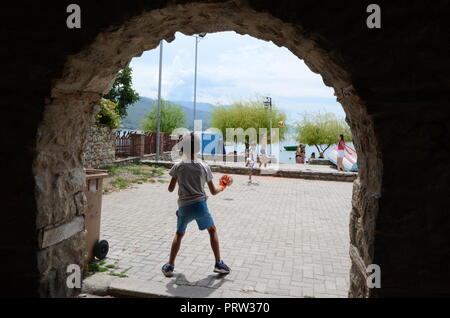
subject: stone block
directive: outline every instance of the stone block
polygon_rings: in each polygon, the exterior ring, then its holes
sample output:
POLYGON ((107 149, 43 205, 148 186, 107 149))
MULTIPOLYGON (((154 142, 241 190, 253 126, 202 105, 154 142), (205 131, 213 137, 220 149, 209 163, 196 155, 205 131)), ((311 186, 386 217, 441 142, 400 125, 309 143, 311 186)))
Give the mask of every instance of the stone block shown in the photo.
POLYGON ((43 234, 42 239, 41 248, 45 248, 56 244, 71 237, 80 232, 84 231, 84 216, 78 216, 70 221, 62 224, 54 228, 43 230, 43 234))
POLYGON ((309 164, 314 165, 332 165, 332 163, 327 159, 310 159, 309 164))

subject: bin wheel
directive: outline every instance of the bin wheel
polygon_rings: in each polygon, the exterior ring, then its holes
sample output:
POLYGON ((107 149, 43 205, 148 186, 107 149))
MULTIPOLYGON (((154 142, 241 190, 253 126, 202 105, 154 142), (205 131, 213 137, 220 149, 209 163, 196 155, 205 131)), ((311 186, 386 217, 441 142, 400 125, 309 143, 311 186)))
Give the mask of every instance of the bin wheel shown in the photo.
POLYGON ((105 258, 109 250, 109 245, 108 241, 104 240, 100 240, 102 241, 97 242, 94 248, 94 255, 97 259, 102 260, 105 258))

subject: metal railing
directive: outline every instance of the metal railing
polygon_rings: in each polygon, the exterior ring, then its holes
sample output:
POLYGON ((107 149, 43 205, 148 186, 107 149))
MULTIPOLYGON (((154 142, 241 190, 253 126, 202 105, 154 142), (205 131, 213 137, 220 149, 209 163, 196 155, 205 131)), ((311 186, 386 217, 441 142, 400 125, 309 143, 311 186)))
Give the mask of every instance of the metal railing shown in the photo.
MULTIPOLYGON (((147 133, 143 134, 138 132, 117 130, 115 138, 115 152, 116 158, 122 158, 131 157, 156 153, 156 133, 147 133), (142 148, 141 146, 142 140, 144 144, 142 148), (141 154, 141 150, 143 153, 141 154)), ((160 138, 160 153, 170 151, 177 142, 177 140, 172 140, 171 135, 166 133, 161 133, 160 138)))
POLYGON ((133 144, 132 137, 131 137, 134 133, 130 131, 122 131, 118 130, 120 131, 116 131, 115 142, 115 154, 116 158, 122 158, 131 157, 133 152, 133 144))

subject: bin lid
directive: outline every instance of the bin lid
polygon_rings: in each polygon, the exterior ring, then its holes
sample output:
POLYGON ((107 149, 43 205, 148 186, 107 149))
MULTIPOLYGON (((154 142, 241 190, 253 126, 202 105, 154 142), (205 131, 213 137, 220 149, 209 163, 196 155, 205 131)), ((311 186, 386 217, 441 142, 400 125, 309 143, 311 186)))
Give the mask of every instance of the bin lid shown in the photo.
POLYGON ((94 179, 103 178, 108 176, 107 172, 106 170, 92 169, 85 169, 86 177, 87 180, 94 179))

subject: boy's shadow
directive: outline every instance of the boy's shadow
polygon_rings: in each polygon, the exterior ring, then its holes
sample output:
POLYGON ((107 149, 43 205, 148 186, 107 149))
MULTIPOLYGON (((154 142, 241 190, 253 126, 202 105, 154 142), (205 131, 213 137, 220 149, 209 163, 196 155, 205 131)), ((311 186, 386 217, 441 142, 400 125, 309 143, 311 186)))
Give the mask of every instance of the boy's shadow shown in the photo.
POLYGON ((197 281, 193 282, 188 281, 184 274, 174 274, 175 280, 171 280, 166 286, 168 292, 176 297, 183 297, 204 298, 210 296, 215 290, 220 288, 225 282, 230 281, 229 279, 225 279, 226 275, 223 274, 209 275, 206 277, 197 281), (189 288, 195 288, 190 291, 189 292, 189 288), (218 281, 218 283, 214 282, 218 281))

